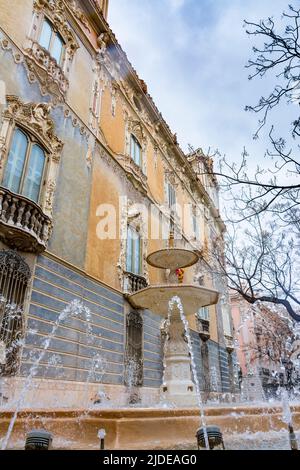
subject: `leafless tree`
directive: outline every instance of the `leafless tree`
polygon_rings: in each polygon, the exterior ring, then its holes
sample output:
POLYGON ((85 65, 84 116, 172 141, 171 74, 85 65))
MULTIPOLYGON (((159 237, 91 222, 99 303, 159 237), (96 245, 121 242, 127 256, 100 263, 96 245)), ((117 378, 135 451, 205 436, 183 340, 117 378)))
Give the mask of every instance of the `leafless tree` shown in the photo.
MULTIPOLYGON (((244 148, 240 163, 231 163, 225 158, 220 159, 219 171, 215 171, 214 175, 219 177, 220 185, 223 190, 223 197, 230 201, 230 211, 226 211, 228 231, 225 258, 219 256, 216 247, 212 247, 212 251, 223 274, 227 276, 230 287, 235 290, 251 304, 262 301, 284 306, 294 320, 300 321, 299 266, 300 256, 300 171, 299 144, 296 151, 288 148, 284 137, 276 137, 273 125, 269 132, 270 146, 265 155, 269 166, 268 170, 257 167, 256 171, 251 173, 247 165, 248 154, 244 148)), ((300 103, 300 9, 289 6, 288 12, 283 13, 281 24, 277 25, 272 18, 256 22, 245 21, 247 35, 262 39, 262 47, 253 47, 254 58, 248 62, 247 66, 251 72, 249 78, 262 77, 273 72, 277 83, 269 95, 261 97, 257 105, 247 106, 246 110, 263 115, 254 136, 256 139, 267 123, 270 112, 284 101, 300 103)), ((291 133, 296 142, 300 134, 300 117, 292 122, 291 133)))
POLYGON ((277 231, 277 225, 270 222, 267 230, 262 220, 263 216, 259 214, 242 224, 231 223, 227 230, 225 252, 220 246, 221 240, 214 240, 211 246, 212 259, 211 264, 212 274, 226 276, 229 287, 238 293, 250 304, 254 304, 259 301, 283 306, 295 321, 300 321, 300 285, 298 249, 294 242, 293 237, 288 236, 282 231, 277 231))

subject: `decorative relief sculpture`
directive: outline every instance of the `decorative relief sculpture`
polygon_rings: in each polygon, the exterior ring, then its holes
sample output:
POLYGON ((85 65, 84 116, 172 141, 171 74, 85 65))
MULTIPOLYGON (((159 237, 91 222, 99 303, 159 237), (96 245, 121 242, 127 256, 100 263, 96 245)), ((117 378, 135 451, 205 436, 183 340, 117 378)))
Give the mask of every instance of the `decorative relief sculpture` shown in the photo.
POLYGON ((80 21, 88 32, 91 32, 91 30, 89 26, 89 24, 85 15, 82 11, 78 6, 75 0, 72 0, 67 4, 70 9, 75 17, 80 21))
MULTIPOLYGON (((6 96, 7 104, 7 108, 3 113, 3 124, 0 136, 1 136, 2 141, 7 141, 8 126, 18 122, 20 123, 31 132, 35 134, 50 151, 51 158, 55 163, 59 163, 61 153, 63 145, 62 141, 58 138, 54 132, 54 122, 50 117, 50 113, 52 106, 48 103, 23 103, 19 97, 11 95, 6 96)), ((3 149, 0 148, 1 163, 3 158, 3 149)))

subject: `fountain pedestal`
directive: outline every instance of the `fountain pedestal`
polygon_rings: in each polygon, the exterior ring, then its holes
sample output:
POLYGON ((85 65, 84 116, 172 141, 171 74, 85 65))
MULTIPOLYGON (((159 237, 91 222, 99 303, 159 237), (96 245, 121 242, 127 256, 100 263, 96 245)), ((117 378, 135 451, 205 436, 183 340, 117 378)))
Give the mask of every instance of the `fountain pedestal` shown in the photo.
POLYGON ((165 340, 167 343, 165 346, 165 369, 164 382, 161 388, 161 399, 165 402, 174 404, 177 406, 197 406, 197 397, 195 385, 192 380, 191 360, 182 322, 178 308, 173 305, 172 320, 169 329, 168 335, 165 340))

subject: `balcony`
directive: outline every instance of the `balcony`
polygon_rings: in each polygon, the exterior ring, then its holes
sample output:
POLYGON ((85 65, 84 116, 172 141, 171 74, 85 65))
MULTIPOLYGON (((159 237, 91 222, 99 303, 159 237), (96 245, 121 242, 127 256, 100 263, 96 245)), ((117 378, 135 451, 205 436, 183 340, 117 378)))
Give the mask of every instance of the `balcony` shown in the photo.
POLYGON ((34 202, 23 196, 13 193, 4 187, 0 187, 0 238, 4 243, 13 248, 28 252, 40 253, 46 249, 52 228, 52 223, 50 218, 44 214, 41 208, 34 202))
POLYGON ((118 158, 124 168, 126 172, 127 177, 132 183, 135 188, 142 192, 146 194, 148 189, 147 181, 147 176, 143 172, 142 168, 134 162, 132 158, 128 155, 119 155, 118 158))
POLYGON ((26 48, 25 53, 26 62, 29 70, 32 76, 32 82, 37 76, 41 84, 44 92, 52 93, 57 96, 59 101, 63 101, 69 86, 69 82, 62 69, 48 51, 35 41, 30 40, 30 44, 28 48, 26 48))
POLYGON ((206 341, 210 339, 210 335, 209 326, 210 324, 208 320, 199 319, 198 322, 198 329, 200 338, 205 342, 206 341))
POLYGON ((148 284, 145 278, 142 276, 128 272, 124 272, 124 282, 123 287, 125 295, 126 294, 132 294, 139 291, 140 290, 146 288, 148 284))
POLYGON ((234 346, 234 341, 232 336, 226 335, 225 336, 225 344, 227 352, 230 354, 234 351, 235 347, 234 346))

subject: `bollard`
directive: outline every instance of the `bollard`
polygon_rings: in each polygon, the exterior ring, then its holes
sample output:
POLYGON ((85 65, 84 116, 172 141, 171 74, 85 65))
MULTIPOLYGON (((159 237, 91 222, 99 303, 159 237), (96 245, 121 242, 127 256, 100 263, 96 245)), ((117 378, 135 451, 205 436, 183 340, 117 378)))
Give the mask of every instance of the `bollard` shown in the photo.
POLYGON ((289 431, 289 438, 290 442, 291 450, 298 450, 298 444, 294 430, 292 424, 290 424, 288 425, 289 431))
POLYGON ((25 450, 49 450, 52 444, 52 434, 44 430, 33 430, 29 432, 28 432, 26 436, 25 446, 25 450))
POLYGON ((100 450, 104 450, 105 448, 105 439, 104 441, 106 434, 106 433, 105 429, 100 429, 98 432, 98 437, 100 440, 100 450))
MULTIPOLYGON (((208 440, 209 445, 209 449, 212 450, 217 446, 221 444, 222 444, 223 451, 224 449, 225 451, 225 447, 222 434, 220 430, 221 429, 216 426, 207 426, 206 429, 208 440)), ((205 439, 205 435, 204 428, 200 428, 199 430, 198 428, 196 435, 198 447, 198 450, 200 450, 200 447, 205 448, 206 446, 205 439)))

